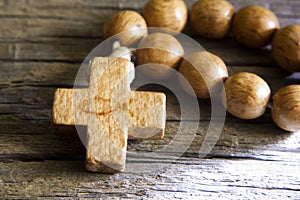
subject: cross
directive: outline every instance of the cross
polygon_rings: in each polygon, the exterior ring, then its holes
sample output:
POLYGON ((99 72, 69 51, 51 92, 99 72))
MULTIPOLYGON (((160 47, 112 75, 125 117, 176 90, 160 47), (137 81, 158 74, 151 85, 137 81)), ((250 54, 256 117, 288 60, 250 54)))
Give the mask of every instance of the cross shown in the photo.
POLYGON ((135 91, 130 91, 130 85, 134 78, 134 65, 126 59, 109 57, 95 57, 91 62, 89 87, 82 89, 57 89, 54 95, 53 112, 53 120, 54 124, 63 125, 82 125, 87 126, 87 137, 86 168, 88 171, 105 173, 114 173, 123 171, 125 167, 126 153, 128 134, 130 138, 149 138, 154 139, 163 138, 165 125, 166 111, 166 96, 162 93, 135 91))

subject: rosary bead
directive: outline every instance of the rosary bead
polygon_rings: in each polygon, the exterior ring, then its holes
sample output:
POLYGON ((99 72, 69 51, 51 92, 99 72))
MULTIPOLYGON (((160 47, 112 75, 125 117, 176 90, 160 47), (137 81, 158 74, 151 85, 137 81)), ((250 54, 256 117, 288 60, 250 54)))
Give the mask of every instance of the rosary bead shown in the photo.
POLYGON ((122 34, 118 39, 123 46, 128 46, 136 42, 146 35, 147 35, 147 26, 145 21, 143 17, 138 13, 134 11, 121 11, 112 16, 104 25, 104 37, 107 38, 126 31, 127 32, 126 34, 122 34))
POLYGON ((286 27, 279 30, 275 35, 272 42, 272 53, 273 57, 278 64, 283 68, 288 71, 293 72, 300 72, 300 25, 291 25, 286 27))
POLYGON ((273 97, 272 117, 275 123, 281 128, 287 131, 300 131, 300 85, 289 85, 277 91, 273 97))
MULTIPOLYGON (((140 42, 137 49, 136 54, 136 61, 137 65, 150 64, 158 64, 167 66, 173 68, 177 68, 179 63, 184 55, 184 50, 180 43, 176 38, 169 34, 163 33, 154 33, 149 35, 140 42)), ((152 76, 157 76, 157 78, 162 78, 167 76, 168 71, 165 70, 165 68, 160 69, 159 67, 152 65, 154 69, 149 69, 148 73, 152 76)))
POLYGON ((234 13, 234 8, 230 2, 223 0, 199 0, 193 4, 190 15, 190 22, 193 30, 198 34, 203 37, 214 39, 220 39, 225 37, 228 33, 230 29, 232 20, 234 13))
MULTIPOLYGON (((184 58, 180 66, 179 71, 186 79, 192 87, 197 97, 203 99, 210 98, 210 94, 215 95, 219 94, 221 91, 223 80, 227 78, 228 74, 226 66, 224 62, 217 56, 213 54, 208 52, 202 51, 203 52, 198 52, 191 54, 184 58)), ((192 95, 193 93, 187 86, 185 82, 179 79, 182 86, 184 90, 188 93, 192 95)))
POLYGON ((180 32, 183 30, 187 22, 188 16, 188 10, 186 5, 184 1, 182 0, 151 0, 147 2, 142 11, 142 15, 143 15, 149 27, 156 27, 165 28, 180 32))
POLYGON ((277 18, 273 12, 265 8, 256 5, 252 5, 241 9, 236 13, 233 22, 233 32, 238 42, 243 45, 252 48, 260 48, 267 45, 271 43, 272 38, 277 30, 279 29, 279 22, 277 18))
POLYGON ((246 72, 242 72, 234 75, 228 78, 225 83, 225 89, 223 92, 223 103, 226 107, 228 112, 237 117, 243 119, 254 119, 260 117, 265 111, 267 105, 270 98, 271 93, 270 88, 266 82, 261 78, 255 74, 246 72))

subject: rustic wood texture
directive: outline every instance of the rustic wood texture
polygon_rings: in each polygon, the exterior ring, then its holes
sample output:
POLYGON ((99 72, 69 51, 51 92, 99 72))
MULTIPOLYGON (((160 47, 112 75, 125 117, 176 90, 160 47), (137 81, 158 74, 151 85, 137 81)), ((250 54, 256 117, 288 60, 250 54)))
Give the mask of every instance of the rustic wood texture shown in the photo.
MULTIPOLYGON (((144 153, 159 149, 173 140, 181 122, 193 124, 197 118, 193 116, 181 116, 178 102, 172 94, 164 89, 156 86, 143 87, 152 91, 164 91, 167 95, 167 122, 164 140, 137 140, 129 141, 128 146, 127 164, 129 168, 138 164, 146 166, 171 164, 164 168, 146 173, 136 172, 126 172, 112 176, 88 173, 84 169, 85 150, 73 127, 53 127, 51 123, 51 110, 55 88, 72 88, 77 72, 84 57, 102 40, 103 24, 108 17, 120 10, 129 9, 140 11, 147 0, 129 0, 97 1, 71 0, 62 1, 58 0, 0 0, 0 148, 0 199, 14 198, 18 199, 47 198, 131 198, 139 199, 146 198, 193 199, 197 198, 228 199, 300 199, 300 133, 288 133, 278 128, 272 121, 269 110, 259 119, 244 121, 228 115, 221 136, 212 151, 204 158, 198 158, 199 149, 205 138, 210 119, 210 107, 208 101, 200 101, 201 118, 199 130, 183 130, 187 137, 194 137, 191 145, 177 161, 173 159, 172 153, 176 153, 177 149, 159 153, 164 154, 163 160, 156 157, 142 157, 144 153), (137 158, 133 153, 142 154, 137 158)), ((230 74, 245 71, 256 73, 264 78, 269 83, 273 94, 283 86, 293 83, 300 84, 300 73, 289 74, 280 69, 271 57, 269 49, 257 50, 242 48, 231 36, 220 41, 206 40, 191 33, 189 26, 183 31, 196 39, 203 47, 221 57, 227 65, 230 74)), ((269 8, 277 14, 282 27, 291 24, 300 24, 300 2, 296 0, 231 0, 236 10, 247 5, 256 4, 269 8)), ((186 0, 189 9, 195 0, 186 0)), ((183 145, 188 139, 178 142, 183 145)))
POLYGON ((91 61, 90 70, 89 88, 64 89, 60 88, 55 91, 53 103, 53 122, 57 125, 76 125, 87 126, 87 143, 85 144, 87 149, 86 162, 86 168, 88 171, 105 173, 114 173, 123 171, 125 167, 128 131, 131 127, 131 137, 136 138, 163 138, 166 110, 165 96, 163 93, 130 91, 130 85, 134 77, 134 64, 128 60, 123 58, 101 57, 96 57, 91 61))

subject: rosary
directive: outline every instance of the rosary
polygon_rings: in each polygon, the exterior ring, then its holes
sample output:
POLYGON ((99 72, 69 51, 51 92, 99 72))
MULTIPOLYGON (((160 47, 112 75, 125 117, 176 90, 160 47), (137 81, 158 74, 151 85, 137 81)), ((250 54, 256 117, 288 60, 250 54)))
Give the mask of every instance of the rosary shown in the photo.
MULTIPOLYGON (((189 82, 198 98, 203 99, 210 97, 209 90, 213 92, 217 82, 224 81, 224 97, 223 102, 230 114, 242 119, 253 119, 262 116, 270 100, 271 92, 270 88, 266 82, 256 74, 245 72, 235 74, 228 78, 228 73, 225 64, 219 57, 208 52, 197 52, 180 59, 184 54, 181 44, 171 35, 160 33, 149 34, 139 32, 119 39, 122 46, 128 46, 135 42, 139 42, 135 60, 138 65, 149 63, 159 63, 178 70, 189 82), (196 66, 206 72, 199 74, 193 66, 196 66), (208 55, 213 62, 208 63, 203 61, 208 55), (168 49, 168 52, 160 49, 168 49)), ((231 29, 238 43, 248 48, 261 48, 272 43, 272 55, 278 65, 289 72, 300 72, 300 25, 292 25, 279 29, 279 21, 272 11, 263 7, 255 5, 248 6, 239 10, 235 14, 233 5, 225 0, 199 0, 193 4, 190 13, 189 22, 194 32, 202 37, 210 39, 221 39, 227 36, 231 29)), ((134 11, 121 11, 110 18, 104 25, 104 37, 109 37, 124 31, 134 30, 136 28, 159 27, 181 32, 187 23, 188 19, 188 9, 183 0, 172 0, 168 1, 154 0, 149 0, 144 7, 141 15, 134 11)), ((289 85, 276 92, 272 99, 272 118, 279 127, 287 131, 300 131, 300 85, 289 85)), ((156 76, 165 77, 159 71, 156 76)))
MULTIPOLYGON (((226 65, 221 58, 207 51, 198 51, 187 55, 180 41, 176 39, 176 35, 165 32, 155 32, 148 33, 147 27, 158 27, 178 33, 184 29, 188 20, 188 8, 183 0, 149 0, 144 7, 141 15, 134 11, 121 11, 110 17, 104 25, 104 37, 109 38, 123 32, 113 45, 113 51, 109 57, 94 57, 90 62, 90 80, 88 88, 80 89, 57 89, 54 96, 53 111, 53 123, 59 125, 75 125, 88 126, 84 144, 87 150, 85 167, 88 171, 104 173, 114 173, 124 171, 126 159, 127 139, 137 138, 144 139, 162 139, 164 136, 166 116, 166 97, 164 93, 134 91, 130 91, 130 85, 134 77, 134 65, 155 64, 166 66, 168 70, 157 68, 148 70, 147 75, 160 79, 168 78, 169 70, 178 70, 185 80, 179 79, 178 83, 186 92, 200 99, 208 99, 220 95, 224 106, 231 115, 243 119, 254 119, 263 115, 268 105, 272 108, 272 119, 280 128, 291 132, 300 131, 300 85, 290 85, 281 89, 274 94, 270 104, 271 90, 265 80, 253 73, 243 72, 235 74, 229 77, 226 65), (131 51, 134 45, 138 45, 135 51, 131 51)), ((227 36, 231 30, 239 43, 248 48, 261 48, 272 43, 272 55, 279 66, 290 72, 300 72, 300 25, 292 25, 279 29, 279 21, 272 11, 262 7, 254 5, 243 8, 235 13, 232 4, 224 0, 198 0, 191 8, 189 22, 194 32, 201 37, 212 39, 221 39, 227 36)))

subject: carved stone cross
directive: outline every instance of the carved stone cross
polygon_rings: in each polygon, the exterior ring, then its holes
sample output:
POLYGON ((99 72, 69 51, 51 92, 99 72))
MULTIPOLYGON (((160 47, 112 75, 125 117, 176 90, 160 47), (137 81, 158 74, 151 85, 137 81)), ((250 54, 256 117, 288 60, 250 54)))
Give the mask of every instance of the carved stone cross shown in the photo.
POLYGON ((162 93, 130 91, 130 84, 134 78, 134 66, 130 61, 121 58, 103 57, 95 57, 92 61, 90 67, 90 80, 88 88, 80 89, 57 89, 54 96, 53 111, 53 123, 63 125, 82 125, 87 126, 87 138, 86 169, 89 171, 105 173, 113 173, 123 171, 125 167, 126 153, 128 134, 129 132, 129 138, 163 138, 164 134, 166 111, 166 96, 162 93))

